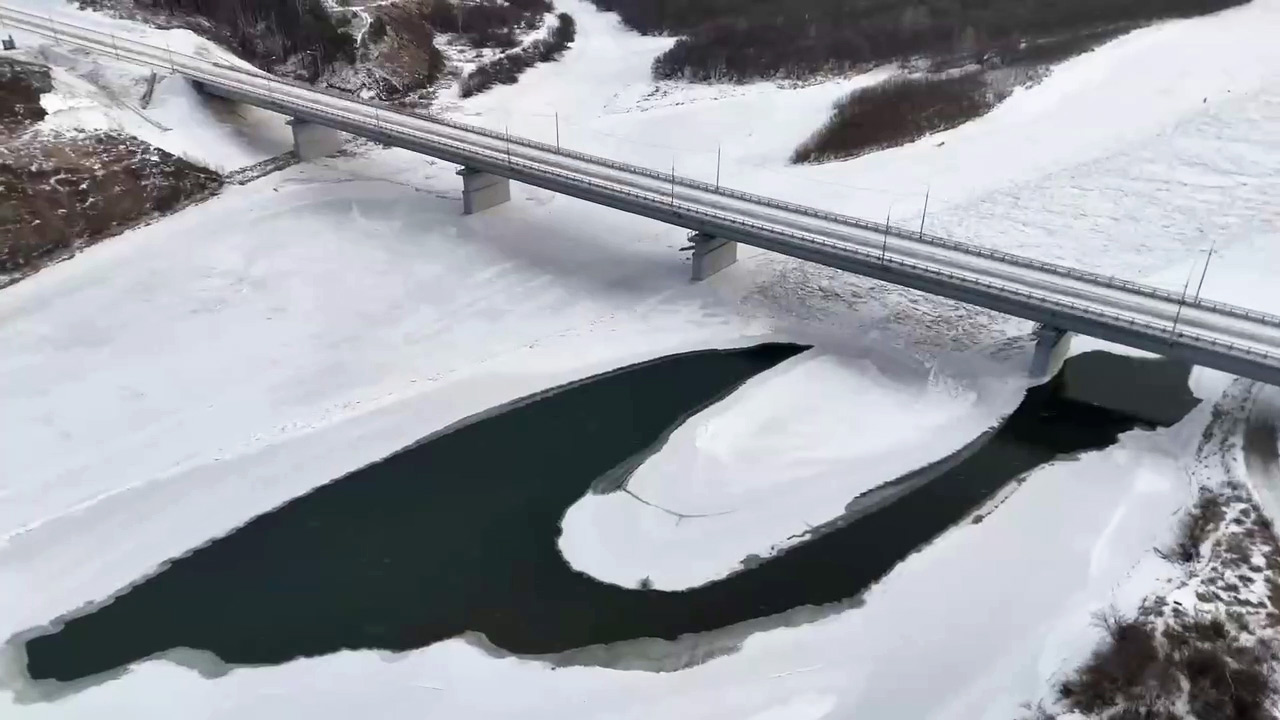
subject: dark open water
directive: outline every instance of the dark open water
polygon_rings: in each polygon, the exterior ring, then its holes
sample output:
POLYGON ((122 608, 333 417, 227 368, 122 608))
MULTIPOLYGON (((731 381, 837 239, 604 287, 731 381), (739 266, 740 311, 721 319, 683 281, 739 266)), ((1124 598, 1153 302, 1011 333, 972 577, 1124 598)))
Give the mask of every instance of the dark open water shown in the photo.
POLYGON ((28 673, 34 679, 74 680, 117 668, 167 649, 187 647, 210 651, 229 664, 270 664, 353 648, 412 649, 476 630, 507 652, 538 654, 643 637, 673 638, 807 606, 834 603, 857 595, 909 554, 970 513, 1007 482, 1061 455, 1110 445, 1118 434, 1140 425, 1173 423, 1196 404, 1186 387, 1187 368, 1168 362, 1090 353, 1072 358, 1056 380, 1030 391, 1015 412, 974 452, 926 468, 927 482, 842 526, 726 579, 684 592, 630 590, 603 583, 570 569, 556 549, 560 518, 594 481, 636 454, 651 448, 688 416, 726 396, 749 378, 805 350, 795 345, 766 345, 742 350, 699 352, 665 358, 595 377, 449 432, 325 485, 172 563, 170 567, 93 612, 71 619, 60 630, 27 641, 28 673))

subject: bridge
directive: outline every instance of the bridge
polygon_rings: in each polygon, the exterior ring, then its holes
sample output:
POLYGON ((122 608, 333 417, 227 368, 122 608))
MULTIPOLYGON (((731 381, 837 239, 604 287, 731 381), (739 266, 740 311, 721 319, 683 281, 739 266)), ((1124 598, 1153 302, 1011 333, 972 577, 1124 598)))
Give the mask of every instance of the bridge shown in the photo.
POLYGON ((432 116, 425 116, 287 81, 254 70, 187 55, 161 47, 0 5, 2 24, 64 44, 187 78, 208 93, 289 116, 298 155, 305 160, 336 152, 347 133, 460 165, 464 213, 481 212, 509 200, 512 180, 692 230, 694 280, 702 280, 734 263, 739 242, 1036 322, 1038 343, 1030 372, 1038 376, 1056 372, 1074 332, 1280 386, 1280 316, 1200 298, 923 233, 794 204, 432 116))

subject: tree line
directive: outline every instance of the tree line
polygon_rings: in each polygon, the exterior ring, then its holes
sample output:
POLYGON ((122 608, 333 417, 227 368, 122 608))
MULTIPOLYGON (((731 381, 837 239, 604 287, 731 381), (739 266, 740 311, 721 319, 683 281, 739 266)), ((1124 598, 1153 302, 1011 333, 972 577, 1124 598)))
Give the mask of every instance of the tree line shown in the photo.
POLYGON ((135 0, 136 5, 172 15, 196 16, 204 18, 229 39, 232 45, 242 56, 258 65, 271 66, 281 63, 296 55, 308 52, 314 59, 314 73, 318 74, 320 67, 341 60, 351 61, 354 57, 355 43, 351 35, 340 30, 321 0, 135 0))
POLYGON ((790 158, 793 163, 819 162, 856 156, 913 141, 928 134, 952 128, 988 112, 1003 98, 988 86, 985 72, 978 70, 953 75, 899 77, 853 92, 838 103, 826 124, 800 145, 790 158))
POLYGON ((529 30, 536 28, 543 15, 553 10, 550 0, 511 0, 501 3, 482 2, 478 3, 450 2, 446 0, 435 0, 429 4, 427 19, 432 29, 439 33, 461 33, 472 47, 511 48, 517 46, 516 30, 522 28, 529 30))
POLYGON ((533 65, 558 59, 576 37, 576 22, 570 14, 558 13, 556 24, 547 36, 530 41, 520 48, 506 52, 474 69, 459 81, 460 95, 465 98, 480 93, 496 84, 511 84, 516 82, 520 74, 533 65))
POLYGON ((653 62, 654 76, 704 81, 807 76, 822 72, 843 71, 862 65, 922 56, 979 55, 1026 40, 1045 38, 1113 25, 1203 14, 1245 3, 1249 0, 962 0, 591 0, 600 8, 617 12, 627 25, 643 33, 683 35, 682 39, 653 62))

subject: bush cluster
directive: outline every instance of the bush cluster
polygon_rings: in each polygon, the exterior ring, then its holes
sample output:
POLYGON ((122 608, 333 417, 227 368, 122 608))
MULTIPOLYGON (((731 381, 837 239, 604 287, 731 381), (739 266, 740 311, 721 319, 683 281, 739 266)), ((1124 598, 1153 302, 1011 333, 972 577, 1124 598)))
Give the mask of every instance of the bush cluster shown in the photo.
POLYGON ((351 61, 354 57, 355 45, 353 37, 339 28, 321 0, 135 0, 138 5, 173 15, 197 16, 205 19, 226 36, 241 55, 255 64, 266 66, 275 65, 301 53, 311 53, 317 66, 313 71, 318 74, 319 68, 340 60, 351 61))
POLYGON ((517 49, 506 52, 474 69, 460 81, 460 93, 462 97, 470 97, 498 84, 514 84, 519 75, 533 65, 557 59, 576 37, 576 23, 570 14, 560 13, 557 17, 557 24, 546 37, 536 39, 517 49))
POLYGON ((977 71, 949 76, 896 78, 852 93, 838 103, 827 123, 794 151, 791 160, 796 163, 816 162, 859 155, 913 141, 928 134, 952 128, 989 111, 1001 99, 988 88, 985 73, 977 71))
POLYGON ((499 48, 513 48, 518 44, 515 33, 518 28, 531 29, 536 27, 542 16, 553 9, 549 0, 513 0, 503 3, 459 3, 442 0, 435 0, 429 5, 428 22, 435 31, 441 33, 461 33, 472 47, 499 48))
POLYGON ((1192 717, 1219 720, 1272 720, 1271 706, 1278 694, 1273 669, 1277 658, 1275 649, 1266 642, 1251 640, 1242 627, 1219 616, 1184 617, 1164 624, 1107 613, 1099 619, 1107 635, 1082 668, 1060 684, 1059 697, 1069 710, 1089 716, 1154 720, 1175 720, 1186 716, 1180 709, 1185 708, 1192 717))
POLYGON ((616 11, 629 27, 651 34, 671 33, 685 36, 655 61, 653 67, 656 77, 698 80, 741 80, 776 77, 796 77, 904 58, 981 52, 1013 41, 1052 37, 1112 25, 1175 17, 1194 16, 1242 4, 1245 0, 949 0, 591 0, 602 9, 616 11))

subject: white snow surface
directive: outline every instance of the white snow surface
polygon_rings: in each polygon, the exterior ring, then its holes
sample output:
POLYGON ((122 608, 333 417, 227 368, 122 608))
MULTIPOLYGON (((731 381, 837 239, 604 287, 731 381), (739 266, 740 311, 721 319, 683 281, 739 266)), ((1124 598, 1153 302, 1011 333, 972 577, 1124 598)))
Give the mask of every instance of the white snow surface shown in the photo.
POLYGON ((1100 265, 1119 274, 1160 271, 1171 258, 1150 253, 1162 230, 1179 222, 1204 223, 1211 210, 1227 216, 1221 186, 1254 189, 1249 202, 1229 205, 1256 209, 1274 220, 1276 213, 1257 200, 1276 176, 1261 171, 1274 166, 1274 151, 1258 144, 1275 131, 1257 111, 1240 111, 1234 104, 1252 98, 1270 107, 1280 69, 1280 44, 1272 42, 1280 11, 1274 0, 1262 0, 1208 17, 1159 23, 1063 63, 1041 85, 1020 90, 985 117, 905 146, 819 167, 785 164, 795 146, 821 124, 833 102, 853 88, 880 79, 892 70, 795 89, 767 83, 727 86, 694 86, 652 82, 648 61, 673 41, 618 32, 617 16, 593 11, 585 0, 565 0, 557 5, 579 19, 580 39, 562 61, 532 68, 517 85, 495 88, 461 107, 465 120, 554 143, 557 117, 563 146, 660 169, 714 182, 720 149, 720 177, 724 185, 878 220, 888 212, 904 225, 919 217, 929 190, 928 231, 969 235, 983 244, 1084 265, 1100 265), (1088 245, 1071 254, 1084 234, 1106 220, 1128 220, 1153 225, 1133 244, 1118 238, 1106 252, 1123 254, 1123 262, 1088 245), (1095 164, 1119 155, 1132 158, 1147 147, 1151 153, 1138 168, 1129 164, 1124 182, 1089 184, 1095 164), (1183 138, 1198 125, 1215 124, 1224 141, 1221 151, 1200 152, 1183 138), (1130 197, 1135 207, 1150 198, 1145 210, 1092 214, 1108 205, 1080 197, 1091 190, 1095 196, 1130 197), (1157 214, 1176 189, 1190 190, 1179 215, 1157 214), (1080 175, 1076 192, 1050 190, 1073 170, 1080 175), (1025 203, 1025 216, 1002 208, 1025 203))
POLYGON ((158 79, 148 108, 139 106, 146 82, 146 73, 126 65, 104 66, 100 58, 48 51, 33 59, 50 64, 55 89, 40 100, 48 115, 37 127, 46 130, 71 132, 90 131, 116 131, 130 134, 195 163, 220 172, 236 170, 293 149, 292 135, 282 116, 269 111, 234 104, 198 93, 191 84, 179 77, 167 76, 158 79))
MULTIPOLYGON (((669 352, 783 339, 816 345, 683 424, 633 475, 630 490, 685 513, 734 512, 678 523, 623 495, 587 497, 567 513, 561 545, 571 563, 608 581, 684 588, 732 572, 745 555, 782 547, 807 526, 835 518, 862 491, 960 447, 1015 406, 1027 355, 998 345, 1026 324, 761 252, 744 252, 738 265, 708 282, 690 286, 682 231, 522 186, 511 205, 462 219, 453 167, 408 153, 364 147, 358 155, 294 167, 97 246, 0 293, 0 637, 8 637, 119 590, 172 558, 308 490, 473 413, 557 384, 669 352)), ((1274 125, 1280 89, 1279 0, 1264 0, 1207 18, 1158 24, 1074 60, 979 121, 898 149, 819 167, 789 168, 784 159, 844 91, 888 73, 793 88, 654 85, 648 63, 671 40, 636 36, 581 0, 558 2, 578 20, 580 37, 566 57, 454 108, 472 120, 552 141, 557 112, 566 145, 712 179, 720 143, 725 184, 858 214, 906 221, 931 189, 928 230, 968 234, 987 244, 1180 287, 1205 250, 1189 227, 1219 238, 1203 294, 1275 311, 1280 302, 1268 272, 1276 246, 1274 125)), ((1038 469, 979 524, 963 523, 908 558, 866 593, 862 605, 807 625, 752 633, 736 652, 678 672, 623 671, 490 656, 460 639, 401 654, 346 652, 209 678, 159 658, 57 701, 21 704, 12 690, 0 691, 2 718, 546 717, 829 718, 1011 718, 1083 657, 1095 639, 1088 613, 1109 603, 1131 608, 1170 572, 1151 551, 1169 537, 1173 514, 1195 496, 1185 471, 1210 411, 1207 403, 1174 429, 1126 434, 1115 447, 1038 469)), ((200 127, 180 143, 228 167, 266 156, 267 116, 234 133, 202 102, 184 102, 183 83, 168 78, 170 134, 200 127)), ((79 85, 81 61, 124 79, 136 71, 81 57, 58 63, 56 117, 90 125, 95 100, 113 123, 133 115, 79 85)), ((155 39, 188 37, 85 14, 46 0, 21 0, 21 5, 155 39)), ((1222 378, 1198 372, 1195 390, 1213 400, 1222 378)), ((190 37, 183 51, 212 52, 190 37)))
POLYGON ((958 450, 1015 405, 1027 384, 1005 365, 987 362, 984 367, 953 367, 973 357, 953 355, 931 369, 898 355, 864 347, 862 355, 814 350, 753 379, 731 397, 688 419, 628 481, 625 492, 585 496, 565 514, 560 549, 571 565, 597 578, 633 588, 646 578, 655 589, 680 590, 722 577, 749 555, 768 556, 801 540, 808 529, 832 519, 855 497, 958 450))

